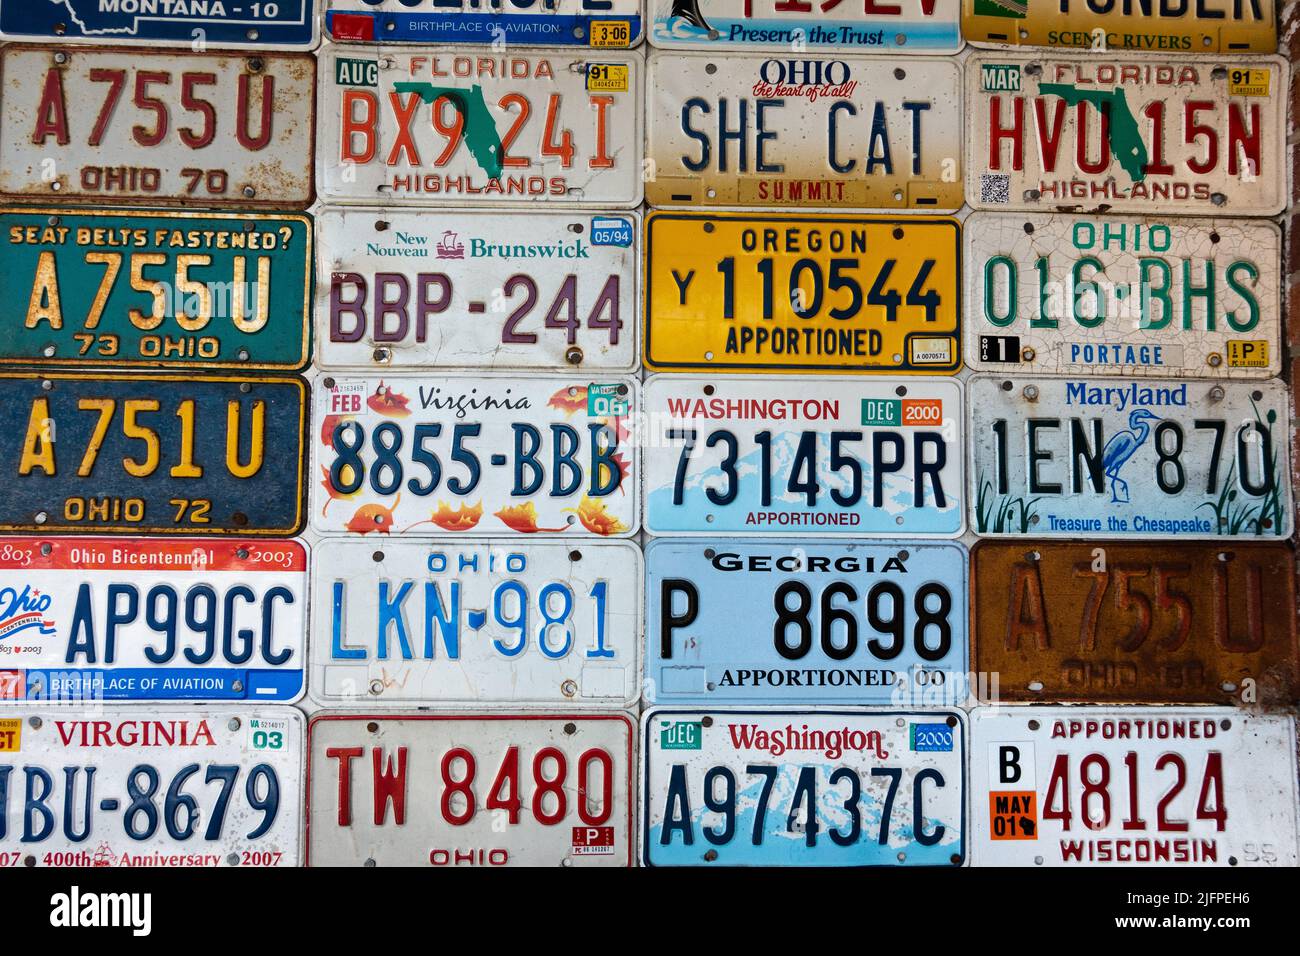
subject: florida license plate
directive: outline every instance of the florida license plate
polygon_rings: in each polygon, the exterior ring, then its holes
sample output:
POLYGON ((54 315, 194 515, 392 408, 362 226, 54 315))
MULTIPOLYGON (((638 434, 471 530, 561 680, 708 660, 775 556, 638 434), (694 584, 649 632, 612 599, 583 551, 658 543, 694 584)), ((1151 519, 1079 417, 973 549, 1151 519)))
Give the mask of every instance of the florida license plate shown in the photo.
POLYGON ((694 710, 672 708, 650 710, 643 716, 641 860, 649 866, 960 866, 965 859, 966 723, 959 712, 847 709, 694 710))
POLYGON ((637 45, 642 35, 641 0, 493 0, 325 0, 326 35, 334 41, 391 42, 492 45, 494 49, 503 44, 621 48, 637 45))
POLYGON ((283 49, 311 49, 319 39, 315 0, 278 0, 235 4, 216 2, 179 3, 155 0, 61 0, 43 3, 30 0, 1 0, 0 5, 0 38, 65 42, 72 40, 157 47, 171 43, 187 45, 201 40, 212 47, 247 47, 260 50, 283 49))

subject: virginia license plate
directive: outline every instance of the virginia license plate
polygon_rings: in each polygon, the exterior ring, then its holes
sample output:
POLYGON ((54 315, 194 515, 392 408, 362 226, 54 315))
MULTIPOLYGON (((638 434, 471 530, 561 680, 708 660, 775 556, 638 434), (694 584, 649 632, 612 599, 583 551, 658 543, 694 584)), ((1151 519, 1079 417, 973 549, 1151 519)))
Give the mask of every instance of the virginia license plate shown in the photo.
POLYGON ((643 865, 708 866, 960 866, 965 858, 966 724, 959 712, 851 709, 692 710, 671 708, 651 710, 643 716, 641 854, 643 865))
POLYGON ((0 131, 0 195, 30 201, 70 201, 101 204, 132 200, 168 205, 306 208, 313 198, 315 56, 308 54, 206 54, 153 51, 143 60, 138 50, 72 46, 61 50, 11 44, 0 51, 0 71, 7 80, 0 131))
POLYGON ((305 383, 295 378, 170 378, 130 374, 105 376, 0 372, 0 417, 12 426, 0 435, 0 461, 11 476, 0 504, 0 529, 9 532, 81 531, 180 534, 294 535, 302 525, 304 434, 306 423, 305 383))
POLYGON ((630 866, 632 861, 632 786, 635 743, 633 723, 627 716, 564 714, 505 715, 493 714, 394 717, 322 714, 310 721, 307 817, 308 864, 316 866, 357 865, 459 867, 528 866, 630 866))
POLYGON ((639 242, 637 213, 581 215, 554 212, 430 214, 333 209, 318 216, 322 239, 317 292, 322 328, 319 362, 322 367, 361 369, 414 367, 512 369, 577 367, 629 371, 637 362, 639 242))
POLYGON ((1296 735, 1293 717, 1255 715, 1231 708, 1073 707, 976 709, 972 715, 971 802, 974 866, 1218 865, 1295 867, 1297 863, 1296 735))
POLYGON ((1105 379, 1014 379, 980 374, 967 381, 971 439, 971 521, 977 534, 994 536, 1187 537, 1252 536, 1282 540, 1291 535, 1293 511, 1290 478, 1289 397, 1282 382, 1248 383, 1105 379))
POLYGON ((291 866, 300 865, 300 806, 303 752, 301 715, 292 707, 205 709, 162 707, 143 713, 130 706, 90 709, 12 709, 0 722, 0 866, 152 867, 291 866))
POLYGON ((720 60, 708 53, 652 53, 649 59, 647 115, 647 202, 659 207, 690 206, 768 207, 954 211, 962 205, 961 130, 964 123, 959 63, 941 58, 900 60, 896 57, 773 57, 729 53, 720 60))
POLYGON ((729 215, 717 213, 655 213, 646 223, 646 366, 662 370, 697 369, 784 371, 953 372, 960 366, 960 225, 954 220, 729 215))
POLYGON ((169 43, 189 45, 200 39, 212 47, 251 47, 259 50, 282 49, 311 49, 319 38, 314 0, 280 0, 234 4, 215 2, 177 3, 155 0, 63 0, 43 3, 29 0, 0 0, 0 38, 23 40, 82 40, 156 47, 169 43))
POLYGON ((1278 57, 1235 58, 1229 62, 1106 55, 1069 59, 1052 54, 1034 58, 1021 54, 980 54, 966 61, 968 153, 967 200, 976 209, 1087 211, 1245 216, 1278 214, 1286 204, 1285 140, 1286 64, 1278 57))
POLYGON ((965 222, 967 315, 965 360, 970 367, 990 371, 1251 379, 1277 376, 1281 367, 1281 235, 1270 221, 1100 217, 1043 214, 1004 215, 976 213, 965 222))
POLYGON ((384 41, 456 44, 502 45, 506 44, 616 48, 633 46, 640 41, 642 31, 641 0, 502 0, 327 0, 325 18, 327 36, 336 41, 380 42, 384 41))

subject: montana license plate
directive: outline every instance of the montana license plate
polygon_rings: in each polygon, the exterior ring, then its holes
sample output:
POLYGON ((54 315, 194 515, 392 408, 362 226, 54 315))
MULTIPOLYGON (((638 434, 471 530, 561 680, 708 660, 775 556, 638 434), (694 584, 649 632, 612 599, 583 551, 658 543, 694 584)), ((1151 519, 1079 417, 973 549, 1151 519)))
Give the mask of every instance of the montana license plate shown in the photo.
POLYGON ((6 39, 68 42, 72 40, 157 47, 169 44, 188 45, 199 42, 215 48, 246 47, 259 50, 286 49, 306 50, 315 46, 319 38, 315 0, 226 1, 216 0, 103 0, 0 0, 0 37, 6 39))
POLYGON ((334 41, 431 43, 491 45, 494 50, 509 44, 541 46, 587 46, 599 48, 631 47, 640 41, 642 30, 641 0, 521 0, 324 0, 326 35, 334 41))

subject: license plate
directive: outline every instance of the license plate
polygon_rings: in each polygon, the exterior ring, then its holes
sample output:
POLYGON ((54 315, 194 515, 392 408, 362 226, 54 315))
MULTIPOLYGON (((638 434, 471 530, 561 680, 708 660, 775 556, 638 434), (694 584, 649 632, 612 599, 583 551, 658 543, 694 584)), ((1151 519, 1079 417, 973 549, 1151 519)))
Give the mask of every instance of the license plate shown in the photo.
POLYGON ((1200 709, 1075 707, 975 709, 972 719, 972 787, 973 863, 977 866, 1218 865, 1297 866, 1296 734, 1293 717, 1252 715, 1234 709, 1200 709))
POLYGON ((832 378, 700 378, 658 375, 644 385, 644 407, 655 432, 644 439, 646 530, 651 533, 738 534, 856 534, 957 536, 963 530, 962 487, 963 458, 961 388, 954 380, 930 379, 921 384, 904 380, 832 378))
POLYGON ((319 171, 324 201, 418 205, 564 204, 599 207, 632 207, 640 203, 642 175, 638 152, 625 147, 642 142, 641 57, 627 52, 600 53, 581 60, 575 54, 517 53, 491 56, 407 47, 383 56, 353 56, 344 48, 327 50, 321 58, 320 108, 324 130, 319 171))
POLYGON ((1102 379, 1009 379, 981 374, 968 380, 972 458, 970 499, 975 532, 992 536, 1027 535, 1151 538, 1241 536, 1286 539, 1292 532, 1288 395, 1282 382, 1246 383, 1102 379))
POLYGON ((189 45, 200 40, 213 47, 251 47, 260 50, 313 48, 319 40, 314 0, 286 0, 225 4, 220 2, 172 3, 143 0, 61 0, 41 3, 30 0, 0 0, 0 38, 20 40, 82 40, 157 47, 168 43, 189 45))
POLYGON ((1181 376, 1244 379, 1275 377, 1281 369, 1281 231, 1270 221, 1067 216, 1038 213, 1017 216, 976 213, 966 223, 968 321, 965 360, 974 369, 1025 373, 1181 376))
POLYGON ((632 781, 635 740, 632 721, 624 715, 489 715, 392 717, 322 714, 311 720, 307 815, 308 863, 314 866, 360 865, 458 867, 539 866, 630 866, 632 861, 632 781))
POLYGON ((639 320, 637 213, 582 215, 551 212, 509 213, 465 212, 438 215, 333 209, 318 216, 322 239, 317 295, 323 325, 319 361, 323 368, 421 368, 550 369, 568 366, 629 371, 636 365, 639 320))
POLYGON ((650 866, 960 866, 965 858, 965 720, 960 713, 818 709, 690 710, 673 708, 650 710, 643 717, 641 840, 643 864, 650 866))
POLYGON ((1278 214, 1286 204, 1285 141, 1287 66, 1279 57, 1238 58, 1228 62, 1111 56, 1069 59, 1053 55, 983 54, 966 61, 968 151, 967 200, 975 209, 1087 211, 1245 216, 1278 214))
POLYGON ((0 304, 0 363, 71 367, 242 368, 297 370, 309 361, 312 266, 312 222, 307 216, 124 211, 83 214, 72 209, 0 209, 0 271, 9 278, 14 294, 0 304))
POLYGON ((0 458, 11 477, 0 503, 0 531, 13 532, 97 531, 102 532, 292 536, 302 525, 305 383, 294 378, 171 378, 119 373, 110 377, 0 372, 0 416, 13 426, 0 435, 0 458))
POLYGON ((958 545, 906 542, 885 546, 863 542, 821 543, 813 539, 760 542, 656 539, 647 546, 647 699, 665 703, 952 704, 965 699, 961 689, 966 669, 966 551, 958 545))
POLYGON ((822 57, 774 58, 730 53, 720 61, 708 53, 653 53, 649 59, 646 144, 650 175, 645 185, 647 202, 656 206, 807 207, 954 211, 962 205, 960 131, 964 123, 959 63, 946 58, 900 60, 896 57, 822 57))
POLYGON ((646 366, 662 370, 695 369, 794 371, 953 372, 960 366, 960 225, 953 219, 890 219, 659 213, 649 216, 646 227, 646 366))
POLYGON ((639 521, 635 448, 630 441, 630 416, 636 405, 635 382, 612 378, 598 384, 555 377, 407 375, 323 379, 317 393, 313 432, 313 524, 319 532, 389 533, 580 534, 626 537, 636 532, 639 521))
POLYGON ((499 0, 489 3, 470 0, 326 0, 326 33, 333 41, 390 42, 493 45, 493 49, 505 44, 622 48, 636 45, 642 37, 641 0, 547 0, 539 5, 535 0, 499 0))
POLYGON ((303 755, 301 715, 291 707, 204 709, 161 707, 144 714, 134 708, 109 706, 87 711, 81 709, 13 710, 0 723, 0 866, 154 867, 297 866, 300 862, 299 812, 303 755))
POLYGON ((1006 701, 1057 702, 1243 703, 1286 706, 1296 699, 1300 683, 1300 656, 1296 641, 1295 560, 1286 543, 1217 545, 1184 543, 1097 545, 1021 540, 1013 544, 983 542, 973 549, 974 672, 999 674, 997 696, 1006 701))
POLYGON ((419 705, 476 704, 631 707, 640 695, 638 660, 643 582, 640 551, 632 542, 589 542, 579 547, 559 542, 493 542, 471 538, 456 541, 400 540, 380 546, 359 539, 329 540, 317 545, 313 589, 318 607, 312 651, 312 695, 325 705, 364 702, 419 705))

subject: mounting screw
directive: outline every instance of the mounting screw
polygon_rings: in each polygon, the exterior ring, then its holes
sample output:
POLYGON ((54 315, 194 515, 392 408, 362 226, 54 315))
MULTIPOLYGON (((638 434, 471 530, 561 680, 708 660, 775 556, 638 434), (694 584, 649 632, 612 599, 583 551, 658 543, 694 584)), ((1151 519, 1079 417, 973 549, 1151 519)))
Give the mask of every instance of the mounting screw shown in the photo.
POLYGON ((1222 364, 1223 360, 1222 356, 1218 353, 1210 353, 1207 357, 1207 363, 1209 366, 1217 368, 1222 364))
POLYGON ((1036 356, 1036 352, 1032 347, 1027 347, 1022 350, 1021 356, 1023 362, 1031 362, 1035 360, 1036 356))

